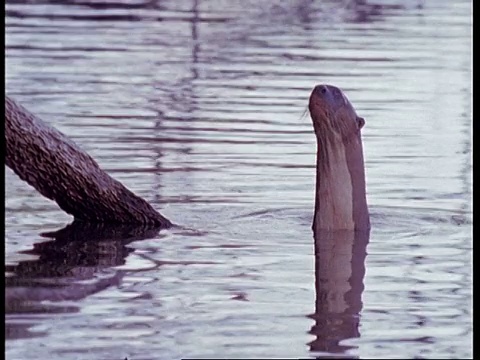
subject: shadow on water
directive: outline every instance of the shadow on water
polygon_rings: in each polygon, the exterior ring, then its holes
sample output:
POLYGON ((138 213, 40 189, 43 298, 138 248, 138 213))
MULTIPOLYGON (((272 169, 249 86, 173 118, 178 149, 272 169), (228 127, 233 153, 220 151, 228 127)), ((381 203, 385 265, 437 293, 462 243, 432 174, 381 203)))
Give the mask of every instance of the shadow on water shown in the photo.
MULTIPOLYGON (((41 235, 54 240, 34 244, 32 250, 21 252, 39 257, 34 260, 22 261, 15 265, 6 266, 5 291, 5 313, 47 313, 78 312, 77 306, 54 306, 40 303, 44 301, 55 302, 73 300, 79 300, 96 293, 110 286, 119 284, 124 274, 121 270, 110 269, 115 266, 123 265, 128 254, 132 252, 126 245, 134 241, 158 237, 160 229, 145 226, 137 227, 123 225, 119 226, 100 224, 89 224, 75 221, 62 229, 41 235)), ((6 338, 10 339, 27 336, 23 330, 15 328, 26 324, 6 323, 6 338)))
POLYGON ((363 281, 365 273, 366 248, 369 241, 370 231, 320 231, 314 234, 315 244, 315 289, 316 293, 315 308, 315 313, 309 316, 316 322, 309 332, 317 338, 308 344, 311 352, 324 352, 341 355, 356 347, 342 344, 343 340, 360 337, 359 327, 362 304, 361 296, 364 289, 363 281))
MULTIPOLYGON (((175 103, 177 97, 182 98, 182 105, 185 109, 182 119, 187 122, 193 120, 193 114, 197 108, 197 97, 195 93, 196 88, 195 81, 199 78, 198 69, 200 45, 200 41, 198 33, 198 29, 200 20, 198 7, 200 0, 193 0, 191 10, 192 16, 191 21, 191 38, 192 42, 190 75, 182 79, 182 83, 177 85, 182 89, 181 94, 177 94, 171 90, 165 92, 169 99, 169 103, 175 103)), ((155 141, 153 145, 154 155, 154 162, 156 171, 155 175, 157 180, 155 186, 155 203, 162 203, 161 189, 162 187, 160 178, 163 170, 162 163, 162 159, 164 155, 164 151, 161 145, 163 141, 155 141)), ((151 100, 152 106, 152 110, 156 115, 154 125, 152 131, 157 139, 162 137, 165 132, 164 121, 167 117, 155 100, 151 100)), ((191 152, 192 148, 188 141, 181 145, 180 152, 187 155, 191 152)), ((156 84, 157 90, 162 91, 162 85, 156 84)))

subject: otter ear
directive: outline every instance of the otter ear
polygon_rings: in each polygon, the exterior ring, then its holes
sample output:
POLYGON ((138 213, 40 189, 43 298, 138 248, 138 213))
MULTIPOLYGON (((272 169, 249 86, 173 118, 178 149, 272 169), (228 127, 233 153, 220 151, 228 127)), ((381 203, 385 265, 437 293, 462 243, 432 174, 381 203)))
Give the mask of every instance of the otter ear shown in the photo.
POLYGON ((356 118, 357 124, 359 129, 362 129, 365 124, 365 119, 362 117, 357 116, 356 118))

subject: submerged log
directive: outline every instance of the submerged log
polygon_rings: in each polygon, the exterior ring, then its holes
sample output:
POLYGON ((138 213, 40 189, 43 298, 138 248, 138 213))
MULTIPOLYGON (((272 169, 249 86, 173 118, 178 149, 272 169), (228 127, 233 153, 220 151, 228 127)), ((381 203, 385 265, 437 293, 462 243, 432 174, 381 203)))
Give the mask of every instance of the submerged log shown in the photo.
POLYGON ((78 220, 96 223, 141 224, 149 224, 165 227, 171 226, 171 222, 160 214, 147 202, 134 194, 118 181, 114 179, 101 169, 95 160, 64 134, 47 124, 10 98, 5 95, 5 135, 6 147, 5 162, 21 179, 33 187, 44 196, 56 202, 60 208, 78 220))

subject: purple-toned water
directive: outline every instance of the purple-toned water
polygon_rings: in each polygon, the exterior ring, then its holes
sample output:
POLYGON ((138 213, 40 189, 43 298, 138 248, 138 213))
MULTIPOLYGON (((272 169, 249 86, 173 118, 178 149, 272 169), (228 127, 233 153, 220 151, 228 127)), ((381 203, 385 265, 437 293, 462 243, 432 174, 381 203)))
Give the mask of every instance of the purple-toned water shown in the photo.
POLYGON ((472 251, 471 88, 472 13, 470 1, 382 1, 361 5, 362 1, 234 1, 87 0, 43 1, 6 0, 6 90, 9 95, 78 142, 107 171, 181 227, 165 231, 129 234, 126 241, 96 240, 97 232, 88 232, 90 243, 67 241, 79 234, 75 229, 53 241, 39 234, 60 230, 73 220, 6 169, 6 359, 139 359, 317 357, 328 356, 368 358, 472 358, 472 251), (342 88, 366 123, 363 135, 372 230, 369 237, 330 243, 326 234, 315 248, 311 225, 313 213, 316 142, 306 110, 310 91, 318 83, 331 83, 342 88))

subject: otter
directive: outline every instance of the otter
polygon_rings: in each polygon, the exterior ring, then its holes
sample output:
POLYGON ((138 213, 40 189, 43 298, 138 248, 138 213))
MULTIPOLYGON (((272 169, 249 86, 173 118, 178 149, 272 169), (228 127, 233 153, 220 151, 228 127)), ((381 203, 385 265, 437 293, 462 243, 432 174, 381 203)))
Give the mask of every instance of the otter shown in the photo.
POLYGON ((370 220, 366 197, 366 187, 362 141, 360 131, 365 124, 365 119, 357 115, 355 109, 342 91, 335 86, 322 84, 315 87, 310 95, 309 104, 309 109, 317 142, 317 158, 315 203, 314 218, 312 228, 314 232, 320 230, 370 230, 370 220))

